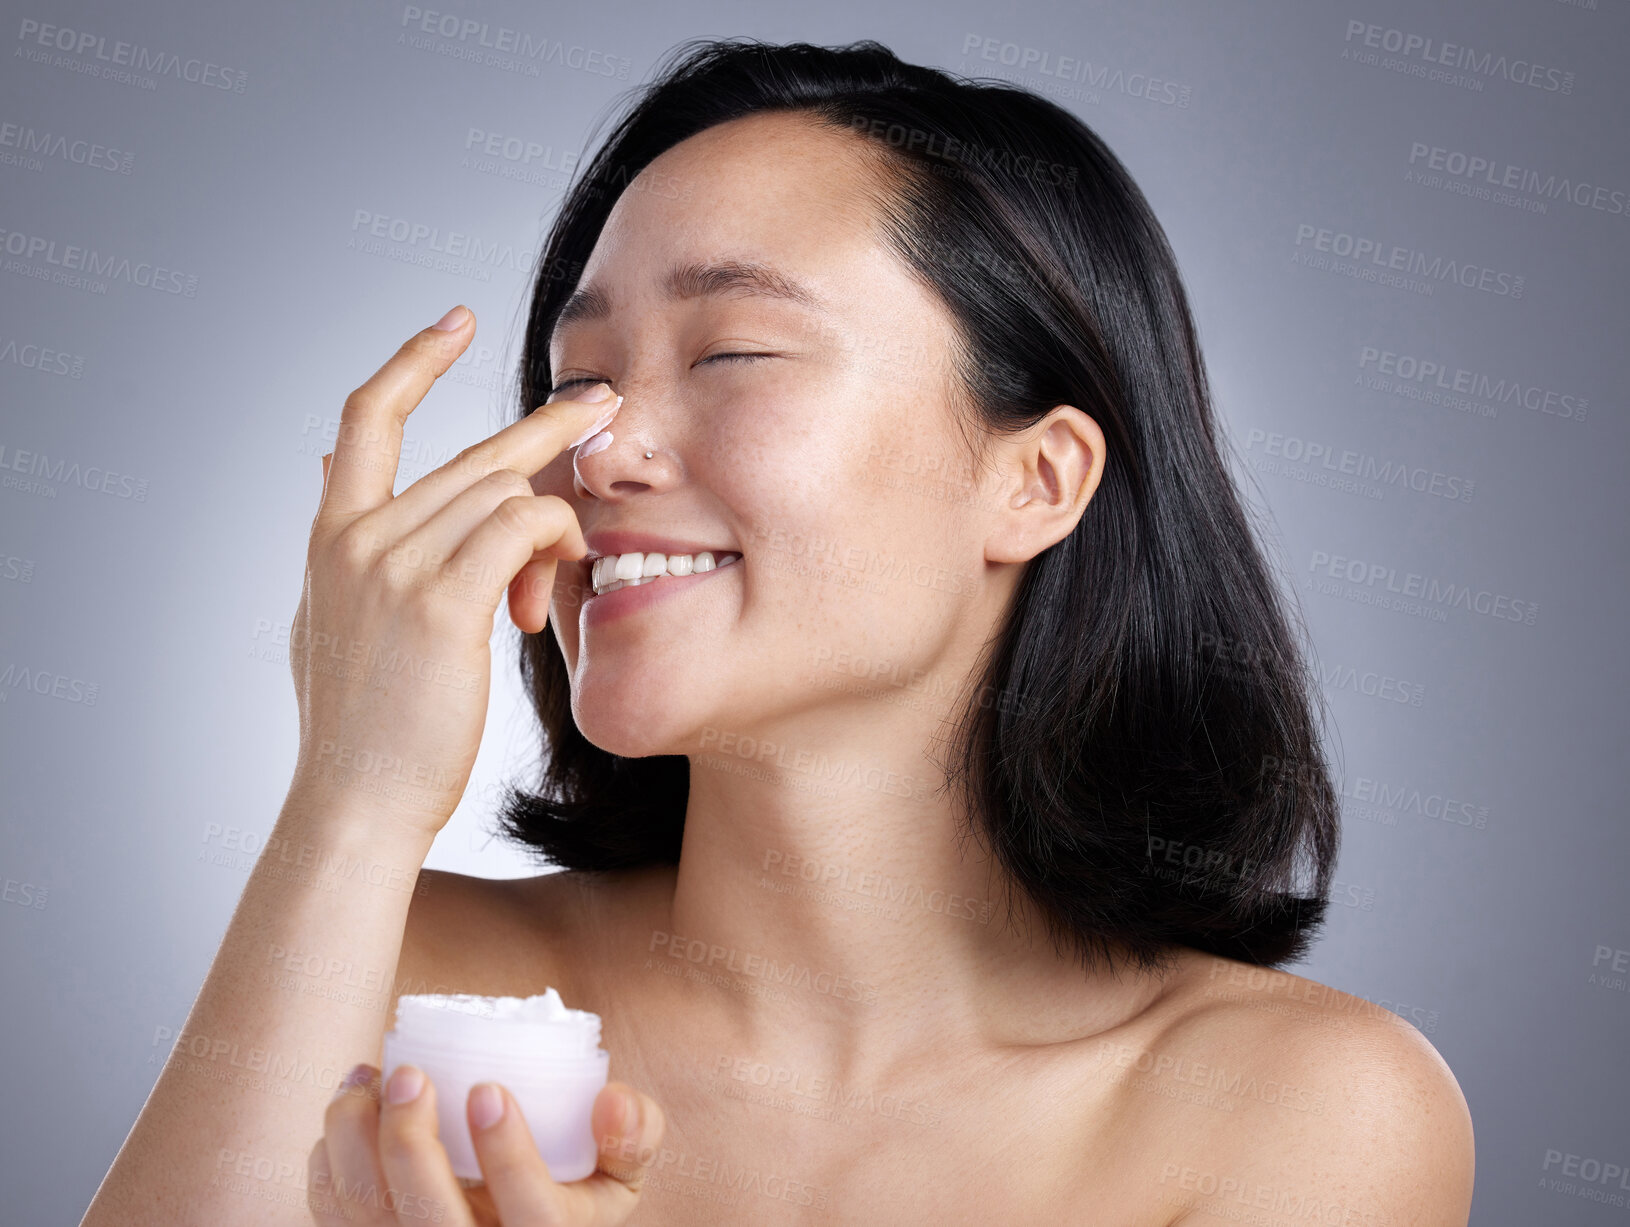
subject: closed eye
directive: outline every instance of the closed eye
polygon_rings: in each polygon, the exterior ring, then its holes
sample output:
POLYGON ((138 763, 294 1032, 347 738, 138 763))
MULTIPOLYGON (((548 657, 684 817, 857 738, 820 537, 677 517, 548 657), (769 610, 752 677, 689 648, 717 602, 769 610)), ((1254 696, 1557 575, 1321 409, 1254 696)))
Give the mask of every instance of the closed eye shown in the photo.
MULTIPOLYGON (((712 355, 702 361, 699 365, 721 360, 742 361, 772 357, 772 353, 756 352, 731 352, 712 355)), ((602 382, 598 379, 589 377, 579 377, 563 381, 552 388, 547 396, 552 398, 563 390, 577 385, 602 382)))

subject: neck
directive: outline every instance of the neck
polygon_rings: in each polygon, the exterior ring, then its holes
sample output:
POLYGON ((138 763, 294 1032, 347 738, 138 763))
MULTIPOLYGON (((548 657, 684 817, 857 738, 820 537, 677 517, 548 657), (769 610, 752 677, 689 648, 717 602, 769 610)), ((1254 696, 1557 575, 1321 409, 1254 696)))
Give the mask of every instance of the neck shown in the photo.
POLYGON ((741 1034, 817 1054, 838 1065, 883 1064, 907 1048, 1037 1044, 1084 1038, 1118 1025, 1148 1007, 1160 990, 1149 977, 1093 971, 1054 949, 1035 904, 985 851, 924 748, 943 717, 873 700, 860 711, 823 707, 793 728, 755 730, 752 739, 711 735, 693 756, 685 832, 667 934, 653 933, 652 946, 728 1005, 741 1034))

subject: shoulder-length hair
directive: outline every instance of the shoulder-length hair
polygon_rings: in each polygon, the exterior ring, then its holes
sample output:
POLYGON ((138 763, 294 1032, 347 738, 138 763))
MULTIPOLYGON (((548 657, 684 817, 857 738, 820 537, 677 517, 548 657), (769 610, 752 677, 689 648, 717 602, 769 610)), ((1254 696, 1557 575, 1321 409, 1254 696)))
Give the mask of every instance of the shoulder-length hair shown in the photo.
MULTIPOLYGON (((757 112, 796 112, 860 138, 880 169, 882 226, 889 247, 942 298, 956 324, 953 380, 973 453, 996 434, 1029 427, 1058 404, 1075 405, 1098 421, 1108 444, 1101 484, 1073 532, 1026 564, 1011 607, 966 688, 945 768, 971 830, 1044 916, 1054 948, 1113 968, 1117 951, 1141 970, 1159 970, 1184 946, 1266 966, 1300 958, 1323 919, 1339 840, 1338 807, 1314 721, 1320 694, 1223 460, 1193 321, 1172 251, 1143 194, 1097 134, 1061 107, 1006 82, 961 78, 904 62, 872 39, 837 48, 696 39, 676 48, 571 185, 539 261, 521 362, 518 415, 544 402, 551 384, 547 340, 618 196, 656 156, 702 129, 757 112)), ((567 870, 606 871, 679 861, 690 764, 682 755, 624 758, 596 748, 574 725, 566 667, 548 628, 522 637, 521 671, 547 741, 538 791, 506 788, 499 829, 567 870)))

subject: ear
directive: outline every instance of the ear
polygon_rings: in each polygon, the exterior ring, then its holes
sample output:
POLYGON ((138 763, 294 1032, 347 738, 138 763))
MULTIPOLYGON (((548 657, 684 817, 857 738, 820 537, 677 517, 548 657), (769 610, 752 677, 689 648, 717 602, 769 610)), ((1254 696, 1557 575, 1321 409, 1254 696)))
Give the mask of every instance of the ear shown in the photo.
POLYGON ((991 485, 999 494, 992 511, 994 521, 986 543, 985 558, 992 562, 1025 562, 1066 537, 1075 528, 1097 488, 1104 469, 1106 453, 1104 435, 1094 419, 1072 405, 1058 405, 1042 420, 1017 435, 1006 437, 992 445, 992 460, 1000 477, 991 485))

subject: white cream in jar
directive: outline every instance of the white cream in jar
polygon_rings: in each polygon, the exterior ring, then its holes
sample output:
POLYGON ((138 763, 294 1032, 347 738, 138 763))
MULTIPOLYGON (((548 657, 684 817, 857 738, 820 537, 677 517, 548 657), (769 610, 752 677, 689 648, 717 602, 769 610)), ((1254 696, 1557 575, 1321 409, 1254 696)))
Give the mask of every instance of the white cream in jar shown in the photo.
POLYGON ((481 1179, 467 1122, 466 1105, 470 1088, 486 1080, 504 1085, 519 1106, 539 1152, 557 1183, 588 1177, 597 1167, 598 1148, 591 1124, 592 1103, 607 1080, 609 1054, 599 1046, 602 1019, 595 1013, 567 1008, 553 987, 528 998, 419 994, 402 995, 397 1002, 395 1028, 384 1034, 383 1075, 386 1082, 397 1065, 410 1064, 422 1070, 435 1087, 438 1133, 456 1175, 466 1179, 481 1179))

